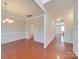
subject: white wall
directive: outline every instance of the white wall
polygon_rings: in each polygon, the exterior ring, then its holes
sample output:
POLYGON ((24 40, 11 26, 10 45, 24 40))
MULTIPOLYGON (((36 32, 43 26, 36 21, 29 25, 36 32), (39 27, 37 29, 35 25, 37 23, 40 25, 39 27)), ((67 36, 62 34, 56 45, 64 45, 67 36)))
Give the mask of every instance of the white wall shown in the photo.
POLYGON ((28 21, 19 20, 15 19, 12 19, 16 22, 14 23, 10 23, 12 24, 6 23, 2 23, 1 26, 1 31, 2 29, 1 34, 1 42, 2 44, 14 41, 26 38, 27 39, 29 39, 30 38, 29 33, 30 28, 29 27, 30 23, 33 23, 34 25, 34 40, 41 43, 44 43, 44 18, 43 17, 39 17, 28 21))
POLYGON ((77 0, 75 0, 74 5, 74 21, 73 34, 73 50, 76 55, 77 57, 78 55, 78 13, 77 4, 78 6, 77 2, 78 4, 77 0))
POLYGON ((41 43, 44 43, 44 17, 38 17, 38 18, 27 21, 26 22, 26 33, 29 33, 27 34, 26 35, 27 40, 29 37, 30 39, 30 35, 29 30, 30 30, 29 26, 31 23, 34 24, 34 32, 33 30, 34 34, 34 40, 41 43))
MULTIPOLYGON (((1 23, 1 42, 3 45, 4 43, 8 43, 8 42, 16 41, 17 40, 25 38, 25 21, 22 21, 22 20, 15 20, 15 19, 13 19, 15 21, 15 23, 12 23, 10 24, 10 23, 1 23)), ((12 19, 12 18, 11 18, 12 19)))
POLYGON ((50 15, 46 15, 46 19, 45 17, 46 21, 46 29, 45 30, 46 34, 45 38, 46 36, 45 41, 44 49, 45 47, 46 49, 51 42, 52 41, 53 41, 55 34, 55 21, 50 15))
POLYGON ((73 43, 73 9, 69 10, 69 11, 65 18, 65 25, 64 38, 64 42, 67 43, 73 43))

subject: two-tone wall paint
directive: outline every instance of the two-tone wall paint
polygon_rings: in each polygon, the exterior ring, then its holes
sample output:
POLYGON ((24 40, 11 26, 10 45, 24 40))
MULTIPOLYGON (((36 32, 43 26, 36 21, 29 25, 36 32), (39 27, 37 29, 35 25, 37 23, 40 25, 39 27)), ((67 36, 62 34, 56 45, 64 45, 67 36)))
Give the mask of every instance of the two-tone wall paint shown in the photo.
POLYGON ((14 20, 14 23, 1 23, 1 43, 3 44, 14 41, 26 38, 27 39, 29 39, 30 38, 29 33, 29 25, 30 23, 34 23, 35 25, 34 36, 34 40, 38 42, 44 43, 44 34, 43 36, 44 28, 43 24, 44 25, 43 23, 44 21, 43 22, 43 17, 41 18, 42 17, 38 18, 37 18, 33 20, 28 21, 20 20, 16 20, 18 19, 14 20))
POLYGON ((31 32, 30 30, 31 30, 30 27, 31 24, 33 24, 34 29, 32 30, 33 33, 31 34, 33 34, 34 40, 40 42, 44 44, 44 18, 42 17, 34 19, 27 21, 26 22, 26 31, 27 33, 28 31, 28 36, 30 39, 31 35, 30 36, 31 33, 29 33, 30 31, 31 32))
POLYGON ((21 39, 24 39, 25 35, 25 22, 21 20, 14 20, 14 23, 1 23, 1 42, 2 44, 10 42, 21 39))

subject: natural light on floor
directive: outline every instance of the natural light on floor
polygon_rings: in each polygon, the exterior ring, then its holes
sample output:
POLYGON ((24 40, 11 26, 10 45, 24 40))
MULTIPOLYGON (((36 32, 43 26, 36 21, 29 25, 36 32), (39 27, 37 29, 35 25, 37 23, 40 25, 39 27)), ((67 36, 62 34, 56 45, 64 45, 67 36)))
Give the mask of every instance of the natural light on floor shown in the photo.
POLYGON ((64 38, 65 37, 61 36, 61 42, 64 43, 64 38))

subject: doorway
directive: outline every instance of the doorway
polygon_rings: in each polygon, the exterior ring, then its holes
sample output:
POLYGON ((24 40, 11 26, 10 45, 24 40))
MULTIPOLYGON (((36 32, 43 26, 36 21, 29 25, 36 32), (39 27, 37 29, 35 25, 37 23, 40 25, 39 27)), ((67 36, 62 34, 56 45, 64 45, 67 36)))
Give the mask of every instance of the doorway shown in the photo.
POLYGON ((29 26, 29 35, 30 39, 33 39, 34 38, 34 34, 35 30, 34 23, 30 23, 29 26))
POLYGON ((60 35, 64 36, 64 25, 56 25, 56 35, 60 35))
POLYGON ((56 28, 55 33, 56 37, 60 39, 59 41, 58 39, 59 42, 64 43, 64 32, 65 30, 64 19, 60 19, 62 18, 56 20, 56 25, 54 26, 56 26, 55 30, 56 28))

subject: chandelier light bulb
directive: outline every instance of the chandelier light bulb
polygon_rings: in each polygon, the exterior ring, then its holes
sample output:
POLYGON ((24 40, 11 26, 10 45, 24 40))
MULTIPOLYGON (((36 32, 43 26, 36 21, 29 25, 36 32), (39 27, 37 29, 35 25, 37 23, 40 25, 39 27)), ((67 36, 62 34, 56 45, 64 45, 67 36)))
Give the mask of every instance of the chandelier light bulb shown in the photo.
POLYGON ((4 20, 1 22, 6 23, 6 21, 4 20))
POLYGON ((4 23, 14 23, 14 20, 11 20, 7 18, 6 19, 1 21, 4 23))
POLYGON ((10 19, 9 23, 13 23, 15 21, 11 20, 10 19))
POLYGON ((9 22, 11 20, 8 19, 6 19, 4 20, 9 22))

